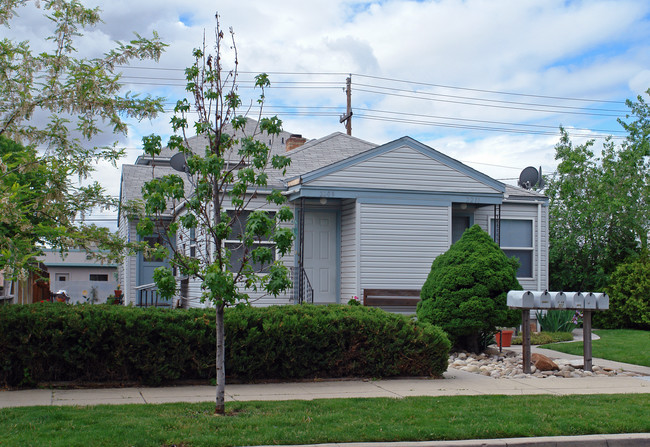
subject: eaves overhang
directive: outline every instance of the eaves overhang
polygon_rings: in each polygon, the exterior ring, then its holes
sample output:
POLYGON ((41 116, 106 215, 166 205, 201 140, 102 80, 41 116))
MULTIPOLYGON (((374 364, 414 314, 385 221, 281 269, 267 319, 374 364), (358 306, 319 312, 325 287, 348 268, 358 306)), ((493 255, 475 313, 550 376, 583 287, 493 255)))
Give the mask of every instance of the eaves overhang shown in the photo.
POLYGON ((428 204, 432 203, 449 205, 453 203, 462 203, 478 205, 497 205, 502 204, 504 199, 503 194, 498 192, 488 193, 440 192, 406 190, 370 188, 321 187, 313 187, 302 184, 290 188, 287 192, 289 202, 303 198, 310 199, 355 199, 359 201, 385 202, 390 203, 401 202, 415 204, 428 204))

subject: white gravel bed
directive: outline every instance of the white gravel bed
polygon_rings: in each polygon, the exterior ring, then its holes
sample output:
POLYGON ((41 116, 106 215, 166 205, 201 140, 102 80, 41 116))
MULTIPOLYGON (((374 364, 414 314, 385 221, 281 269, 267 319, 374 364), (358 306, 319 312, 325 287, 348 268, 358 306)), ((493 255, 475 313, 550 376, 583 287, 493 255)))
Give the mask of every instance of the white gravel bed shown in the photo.
POLYGON ((639 374, 621 369, 604 368, 593 364, 592 372, 583 370, 583 360, 553 359, 560 370, 546 371, 539 371, 535 366, 531 366, 531 374, 523 374, 523 356, 512 351, 504 350, 503 353, 490 353, 474 354, 465 352, 451 353, 449 360, 449 368, 451 368, 496 378, 517 379, 532 377, 545 378, 572 378, 602 376, 626 376, 630 377, 639 376, 639 374))

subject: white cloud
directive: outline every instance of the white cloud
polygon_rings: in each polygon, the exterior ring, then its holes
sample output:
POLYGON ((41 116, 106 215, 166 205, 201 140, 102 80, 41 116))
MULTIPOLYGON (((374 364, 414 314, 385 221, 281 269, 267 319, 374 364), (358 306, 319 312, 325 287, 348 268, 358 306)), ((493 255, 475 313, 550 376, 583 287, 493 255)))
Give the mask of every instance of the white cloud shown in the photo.
MULTIPOLYGON (((200 45, 204 34, 211 43, 215 11, 220 11, 222 29, 235 28, 240 71, 269 72, 274 87, 288 86, 287 81, 329 82, 328 88, 272 88, 268 93, 268 106, 329 106, 330 116, 296 116, 275 108, 287 129, 313 139, 344 129, 337 116, 345 109, 344 81, 347 73, 353 73, 353 135, 379 144, 408 134, 458 159, 518 168, 541 165, 547 173, 554 168, 553 151, 559 125, 590 130, 575 130, 573 134, 599 134, 594 129, 619 130, 614 117, 561 113, 542 113, 540 104, 574 106, 587 104, 542 97, 598 98, 622 102, 650 88, 650 3, 635 0, 609 1, 532 0, 524 2, 503 0, 375 1, 343 0, 212 1, 179 2, 169 0, 113 1, 99 0, 105 23, 85 36, 80 55, 102 54, 115 40, 128 41, 135 31, 149 37, 155 29, 169 46, 156 70, 125 70, 125 75, 142 76, 148 79, 125 78, 131 90, 166 95, 173 102, 183 94, 182 69, 192 62, 191 49, 200 45), (359 109, 388 110, 393 118, 433 122, 429 126, 362 118, 362 114, 378 116, 378 112, 365 112, 359 109), (361 74, 481 90, 477 91, 398 83, 357 76, 361 74), (536 129, 553 135, 508 133, 524 124, 543 126, 536 129), (498 128, 495 132, 447 127, 442 124, 498 128), (484 90, 524 93, 541 97, 528 97, 489 93, 484 90), (280 73, 342 73, 336 76, 289 75, 280 73), (400 95, 426 95, 430 100, 413 100, 400 95), (467 103, 490 104, 491 108, 467 103), (182 84, 178 87, 159 84, 182 84)), ((43 48, 42 21, 32 8, 25 8, 9 35, 31 40, 34 48, 43 48)), ((148 123, 134 124, 126 144, 139 147, 141 136, 156 132, 169 135, 169 115, 148 123)), ((472 166, 497 178, 514 177, 512 168, 472 166)), ((623 109, 623 104, 594 103, 592 109, 623 109)), ((242 87, 241 93, 248 96, 252 91, 242 87)))

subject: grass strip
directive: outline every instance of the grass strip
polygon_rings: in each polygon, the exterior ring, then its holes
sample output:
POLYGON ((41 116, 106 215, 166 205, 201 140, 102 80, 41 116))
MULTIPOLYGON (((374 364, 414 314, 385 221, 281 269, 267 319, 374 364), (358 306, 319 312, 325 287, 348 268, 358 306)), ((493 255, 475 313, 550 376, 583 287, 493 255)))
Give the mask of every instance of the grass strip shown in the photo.
POLYGON ((468 439, 485 438, 650 432, 650 397, 646 394, 625 395, 561 396, 468 396, 346 399, 327 399, 311 401, 235 402, 227 404, 227 416, 214 416, 212 403, 189 404, 185 403, 153 405, 105 405, 86 407, 25 407, 0 410, 0 446, 7 446, 215 446, 349 442, 377 442, 468 439))
MULTIPOLYGON (((573 334, 569 332, 541 332, 537 333, 531 333, 531 345, 542 345, 573 340, 573 334)), ((514 345, 522 345, 522 336, 520 335, 513 338, 511 343, 514 345)))
MULTIPOLYGON (((592 340, 592 355, 595 357, 609 360, 650 367, 650 350, 647 349, 650 345, 650 331, 625 329, 613 330, 603 330, 592 331, 600 337, 600 340, 592 340)), ((544 345, 544 349, 551 349, 557 351, 577 355, 583 355, 583 342, 574 342, 572 343, 552 344, 544 345)))

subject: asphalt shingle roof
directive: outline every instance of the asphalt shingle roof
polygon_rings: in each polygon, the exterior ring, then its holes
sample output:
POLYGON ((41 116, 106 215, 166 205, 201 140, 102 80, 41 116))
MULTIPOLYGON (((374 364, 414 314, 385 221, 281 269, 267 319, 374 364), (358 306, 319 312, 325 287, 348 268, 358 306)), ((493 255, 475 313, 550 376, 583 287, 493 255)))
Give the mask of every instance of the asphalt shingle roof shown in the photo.
POLYGON ((291 164, 283 178, 288 179, 308 173, 372 149, 378 146, 378 145, 345 134, 340 132, 336 132, 322 138, 309 141, 302 146, 285 154, 292 160, 291 164))
POLYGON ((528 190, 517 186, 507 185, 506 183, 506 189, 505 193, 509 196, 508 198, 512 200, 513 199, 531 200, 538 199, 547 199, 547 197, 543 194, 532 190, 528 190))
MULTIPOLYGON (((258 122, 249 118, 245 127, 244 132, 238 131, 234 134, 237 139, 247 135, 255 134, 255 140, 265 142, 271 149, 271 155, 282 154, 286 151, 286 141, 293 133, 285 131, 280 132, 278 136, 271 136, 264 132, 256 131, 258 122)), ((198 155, 204 155, 208 140, 204 135, 189 137, 187 143, 191 150, 198 155)), ((161 154, 155 157, 162 162, 168 161, 176 152, 166 146, 161 149, 161 154)), ((226 155, 226 159, 232 161, 238 161, 237 153, 241 145, 236 145, 226 155)), ((151 157, 142 155, 135 164, 144 165, 150 164, 151 157)), ((233 133, 232 127, 229 123, 224 129, 224 133, 233 133)))

